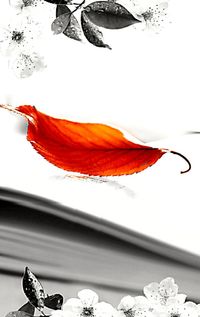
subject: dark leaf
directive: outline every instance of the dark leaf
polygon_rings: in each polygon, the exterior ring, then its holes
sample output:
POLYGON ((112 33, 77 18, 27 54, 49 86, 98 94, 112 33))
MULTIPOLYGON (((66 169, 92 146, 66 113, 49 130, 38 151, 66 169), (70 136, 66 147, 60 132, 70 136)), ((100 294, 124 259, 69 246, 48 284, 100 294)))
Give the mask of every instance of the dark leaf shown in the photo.
POLYGON ((61 5, 57 5, 56 8, 56 18, 60 16, 61 15, 66 14, 64 13, 69 13, 70 15, 71 11, 67 5, 65 5, 59 4, 61 5))
POLYGON ((71 17, 71 18, 70 22, 68 26, 64 31, 63 34, 70 38, 75 40, 82 41, 82 31, 80 26, 77 20, 73 14, 71 17))
POLYGON ((56 310, 61 309, 63 302, 63 296, 59 294, 55 294, 53 295, 47 296, 45 299, 45 306, 51 309, 52 309, 56 310))
POLYGON ((63 34, 70 38, 80 41, 82 40, 82 33, 81 28, 78 21, 74 15, 72 14, 71 13, 70 9, 66 6, 62 5, 58 5, 56 9, 56 17, 57 17, 61 16, 59 15, 68 14, 66 13, 71 14, 71 18, 68 25, 63 32, 63 34))
POLYGON ((23 311, 14 311, 9 313, 5 316, 8 317, 33 317, 33 315, 23 311))
POLYGON ((59 35, 57 34, 63 33, 63 32, 68 26, 70 22, 71 17, 71 13, 65 13, 63 14, 58 17, 52 22, 51 29, 52 30, 54 34, 59 35))
POLYGON ((27 313, 31 315, 34 315, 35 309, 33 305, 29 302, 28 302, 22 306, 19 310, 20 311, 26 312, 27 313))
POLYGON ((119 4, 114 2, 104 1, 98 1, 90 4, 86 7, 85 8, 85 13, 87 16, 91 21, 92 22, 98 26, 110 29, 119 29, 130 26, 130 25, 141 22, 132 15, 126 8, 119 4))
POLYGON ((84 34, 87 40, 92 44, 98 47, 102 47, 106 48, 111 49, 111 47, 103 42, 103 35, 101 31, 97 28, 97 26, 90 21, 85 12, 86 11, 82 11, 81 14, 81 23, 84 34))
POLYGON ((29 269, 30 268, 26 267, 25 272, 23 278, 23 289, 25 294, 32 305, 38 309, 38 310, 43 311, 44 305, 44 301, 45 297, 44 290, 41 284, 36 277, 29 269))

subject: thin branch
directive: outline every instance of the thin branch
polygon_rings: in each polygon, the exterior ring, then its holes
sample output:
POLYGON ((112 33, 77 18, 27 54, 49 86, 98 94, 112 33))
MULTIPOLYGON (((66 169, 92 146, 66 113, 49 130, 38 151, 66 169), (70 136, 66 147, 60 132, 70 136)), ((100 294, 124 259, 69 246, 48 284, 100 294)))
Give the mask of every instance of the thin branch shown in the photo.
POLYGON ((179 156, 184 159, 187 163, 188 164, 188 168, 185 170, 180 172, 181 174, 189 172, 191 169, 191 163, 190 162, 185 156, 178 152, 174 151, 168 151, 171 153, 179 156))
POLYGON ((72 15, 74 13, 85 4, 85 0, 84 0, 79 4, 77 6, 71 13, 72 15))
POLYGON ((74 3, 76 2, 72 3, 74 2, 69 3, 65 2, 67 3, 61 3, 57 5, 61 6, 76 6, 75 11, 72 12, 74 12, 78 10, 84 3, 85 5, 85 0, 80 3, 74 3))

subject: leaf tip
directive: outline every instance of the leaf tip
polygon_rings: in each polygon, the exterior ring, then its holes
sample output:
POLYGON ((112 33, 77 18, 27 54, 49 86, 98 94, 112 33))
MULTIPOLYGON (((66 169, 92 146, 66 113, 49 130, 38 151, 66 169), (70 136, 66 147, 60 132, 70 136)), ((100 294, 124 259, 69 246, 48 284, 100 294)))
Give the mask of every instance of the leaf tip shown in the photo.
POLYGON ((105 48, 110 49, 108 50, 112 50, 112 46, 111 48, 108 44, 105 44, 105 48))
POLYGON ((28 274, 30 271, 29 267, 27 265, 24 270, 24 274, 28 274))

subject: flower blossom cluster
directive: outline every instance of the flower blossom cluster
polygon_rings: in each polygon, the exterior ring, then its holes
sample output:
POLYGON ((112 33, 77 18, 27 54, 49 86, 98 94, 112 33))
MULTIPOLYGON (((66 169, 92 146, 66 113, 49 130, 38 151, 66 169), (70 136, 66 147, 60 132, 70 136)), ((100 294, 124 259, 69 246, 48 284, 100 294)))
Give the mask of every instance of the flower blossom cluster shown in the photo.
MULTIPOLYGON (((43 0, 9 0, 8 21, 5 25, 1 25, 0 30, 0 52, 8 61, 8 66, 18 78, 25 78, 30 76, 36 71, 42 70, 46 67, 43 56, 38 51, 40 49, 44 33, 43 31, 44 27, 41 24, 42 19, 40 17, 41 10, 45 3, 43 0)), ((44 15, 42 20, 45 20, 44 15)), ((44 14, 44 9, 42 11, 44 14)))
POLYGON ((78 293, 78 298, 71 298, 66 301, 61 310, 56 310, 51 312, 51 317, 160 317, 200 317, 200 304, 196 304, 190 301, 186 301, 186 295, 178 293, 178 288, 173 278, 168 277, 159 283, 154 282, 144 287, 143 292, 145 296, 138 296, 134 297, 130 296, 126 296, 122 298, 117 308, 115 308, 111 305, 105 302, 99 302, 99 296, 93 291, 86 288, 78 293))

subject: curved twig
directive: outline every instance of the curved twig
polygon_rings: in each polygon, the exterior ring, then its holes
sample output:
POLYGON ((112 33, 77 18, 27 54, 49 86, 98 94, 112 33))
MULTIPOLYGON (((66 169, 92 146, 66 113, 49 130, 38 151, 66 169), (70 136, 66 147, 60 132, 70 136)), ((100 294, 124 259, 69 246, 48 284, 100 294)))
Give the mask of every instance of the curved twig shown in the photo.
POLYGON ((174 151, 168 151, 171 153, 179 156, 184 159, 187 163, 188 164, 188 168, 185 170, 180 172, 181 174, 189 172, 191 169, 191 163, 190 162, 185 156, 178 152, 174 151))

